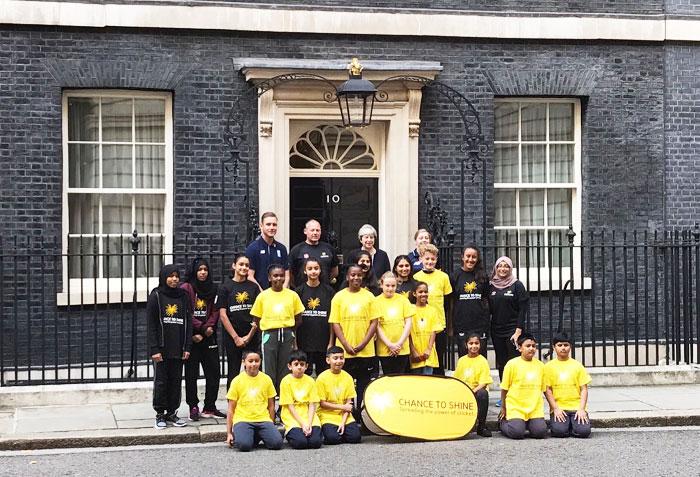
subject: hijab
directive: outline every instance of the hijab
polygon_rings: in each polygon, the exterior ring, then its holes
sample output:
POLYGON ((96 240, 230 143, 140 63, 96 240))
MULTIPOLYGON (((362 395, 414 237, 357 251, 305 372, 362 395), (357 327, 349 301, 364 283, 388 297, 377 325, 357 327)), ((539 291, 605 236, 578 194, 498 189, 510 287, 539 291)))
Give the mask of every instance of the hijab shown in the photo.
POLYGON ((208 261, 203 258, 195 258, 192 262, 191 267, 188 271, 188 275, 185 281, 191 284, 197 295, 197 296, 207 300, 214 298, 217 292, 216 288, 211 277, 211 270, 208 261), (197 273, 202 264, 206 267, 208 271, 207 279, 201 282, 197 277, 197 273))
POLYGON ((502 289, 507 288, 516 282, 517 280, 513 273, 513 264, 510 258, 506 256, 502 256, 497 259, 493 268, 492 275, 490 282, 491 285, 498 289, 502 289), (509 265, 511 272, 509 277, 503 278, 498 277, 496 272, 498 266, 502 261, 509 265))
POLYGON ((177 273, 179 278, 180 274, 178 267, 173 264, 167 264, 162 267, 159 274, 159 284, 156 290, 158 293, 162 294, 171 298, 176 298, 180 297, 185 296, 185 292, 178 287, 174 288, 168 286, 166 281, 169 276, 173 273, 177 273))

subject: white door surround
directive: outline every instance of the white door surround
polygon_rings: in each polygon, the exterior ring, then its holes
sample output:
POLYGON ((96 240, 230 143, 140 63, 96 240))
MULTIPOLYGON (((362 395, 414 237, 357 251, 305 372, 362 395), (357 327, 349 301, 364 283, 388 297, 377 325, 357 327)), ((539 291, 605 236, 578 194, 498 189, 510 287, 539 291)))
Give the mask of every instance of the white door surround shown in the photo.
MULTIPOLYGON (((371 138, 379 149, 379 208, 378 228, 382 247, 391 257, 413 250, 413 235, 418 225, 418 142, 422 85, 414 82, 391 81, 383 88, 389 95, 389 101, 375 103, 372 119, 373 124, 359 134, 371 138)), ((323 93, 331 88, 321 81, 295 80, 280 84, 258 98, 258 150, 259 212, 274 211, 278 216, 278 240, 290 246, 289 239, 289 150, 298 137, 298 124, 325 123, 339 124, 341 119, 337 103, 324 102, 323 93)), ((246 58, 233 60, 236 67, 245 75, 245 79, 255 84, 278 75, 296 72, 318 74, 338 84, 348 78, 346 66, 349 60, 295 60, 246 58)), ((363 77, 377 84, 380 80, 399 75, 413 75, 433 79, 442 68, 438 62, 376 62, 366 61, 363 77)), ((353 171, 336 171, 327 171, 334 176, 357 176, 353 171)))

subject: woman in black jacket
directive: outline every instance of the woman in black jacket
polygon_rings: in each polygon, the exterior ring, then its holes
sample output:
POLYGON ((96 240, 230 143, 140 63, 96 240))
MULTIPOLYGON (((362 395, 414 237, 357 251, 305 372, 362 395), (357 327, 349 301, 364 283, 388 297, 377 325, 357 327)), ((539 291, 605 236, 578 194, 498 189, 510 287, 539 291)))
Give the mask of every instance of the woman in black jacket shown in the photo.
POLYGON ((377 281, 385 272, 392 270, 389 258, 386 252, 375 247, 377 240, 377 231, 371 224, 364 224, 358 231, 358 239, 361 244, 361 248, 351 251, 348 255, 347 264, 356 263, 360 252, 365 252, 369 255, 371 262, 371 268, 377 281))
POLYGON ((491 337, 496 357, 496 363, 501 380, 505 365, 511 359, 518 356, 517 340, 524 328, 529 307, 529 295, 523 284, 513 275, 513 264, 509 257, 503 256, 496 261, 490 282, 491 288, 489 296, 489 303, 491 314, 491 337))

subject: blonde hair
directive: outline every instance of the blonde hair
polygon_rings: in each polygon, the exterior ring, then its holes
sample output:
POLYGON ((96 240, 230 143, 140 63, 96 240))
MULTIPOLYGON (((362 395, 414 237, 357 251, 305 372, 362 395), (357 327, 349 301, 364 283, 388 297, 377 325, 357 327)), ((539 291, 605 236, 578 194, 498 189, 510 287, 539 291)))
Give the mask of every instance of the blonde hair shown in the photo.
POLYGON ((423 244, 418 247, 419 255, 421 258, 425 253, 429 253, 433 254, 437 257, 439 255, 439 251, 437 247, 433 244, 427 243, 429 244, 423 244))
POLYGON ((381 275, 379 282, 381 283, 382 285, 386 278, 394 278, 396 281, 396 276, 392 271, 388 271, 381 275))

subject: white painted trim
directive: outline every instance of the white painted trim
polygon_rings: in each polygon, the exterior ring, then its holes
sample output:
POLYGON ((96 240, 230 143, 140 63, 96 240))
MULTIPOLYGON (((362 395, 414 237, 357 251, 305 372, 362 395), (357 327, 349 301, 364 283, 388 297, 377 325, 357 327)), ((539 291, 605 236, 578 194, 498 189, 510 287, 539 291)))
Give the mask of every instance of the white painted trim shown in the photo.
MULTIPOLYGON (((369 131, 368 138, 379 162, 379 170, 370 174, 366 171, 333 171, 337 176, 348 175, 378 178, 378 225, 381 246, 390 256, 405 253, 413 247, 410 239, 417 227, 418 217, 417 197, 418 193, 418 143, 417 138, 408 138, 409 126, 409 102, 376 103, 372 121, 381 131, 369 131)), ((259 137, 259 195, 260 211, 273 210, 278 214, 278 239, 291 247, 289 207, 289 178, 302 176, 296 173, 290 174, 289 163, 289 148, 296 137, 291 137, 292 124, 298 121, 330 122, 337 123, 341 121, 337 106, 320 101, 259 101, 257 106, 268 109, 259 113, 259 117, 272 118, 272 136, 259 137)), ((319 171, 314 171, 317 177, 319 171)))
POLYGON ((4 0, 0 15, 0 24, 82 27, 126 27, 269 32, 306 34, 329 34, 425 36, 471 38, 649 41, 658 42, 669 40, 700 41, 700 19, 683 19, 661 15, 601 15, 574 13, 548 14, 531 14, 520 12, 509 14, 482 12, 371 11, 300 8, 273 8, 258 6, 81 3, 20 0, 4 0))

